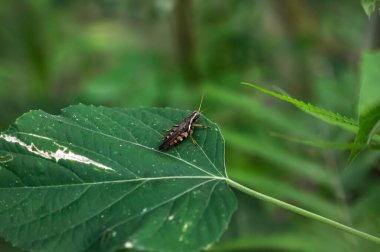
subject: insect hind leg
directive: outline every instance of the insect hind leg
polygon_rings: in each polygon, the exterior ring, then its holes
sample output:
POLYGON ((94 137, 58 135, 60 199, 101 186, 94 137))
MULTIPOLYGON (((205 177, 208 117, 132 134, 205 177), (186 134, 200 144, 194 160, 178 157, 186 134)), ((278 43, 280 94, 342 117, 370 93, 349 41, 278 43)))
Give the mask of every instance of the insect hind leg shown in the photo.
POLYGON ((194 145, 198 145, 198 144, 194 138, 193 135, 193 130, 190 130, 189 135, 190 139, 191 137, 192 142, 194 145))
POLYGON ((194 127, 201 128, 211 128, 209 126, 200 124, 194 124, 194 127))

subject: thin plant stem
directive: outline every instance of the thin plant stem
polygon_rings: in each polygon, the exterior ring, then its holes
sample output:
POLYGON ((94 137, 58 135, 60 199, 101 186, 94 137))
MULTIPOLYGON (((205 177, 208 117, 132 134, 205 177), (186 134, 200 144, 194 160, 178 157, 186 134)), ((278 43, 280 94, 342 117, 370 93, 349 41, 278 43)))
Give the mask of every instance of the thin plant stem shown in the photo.
POLYGON ((266 195, 258 192, 242 185, 232 180, 227 178, 226 180, 229 185, 234 188, 249 195, 265 201, 269 202, 278 206, 289 210, 293 212, 304 216, 321 222, 327 224, 343 231, 370 241, 380 244, 380 238, 366 233, 347 226, 340 223, 319 215, 303 209, 282 201, 266 195))

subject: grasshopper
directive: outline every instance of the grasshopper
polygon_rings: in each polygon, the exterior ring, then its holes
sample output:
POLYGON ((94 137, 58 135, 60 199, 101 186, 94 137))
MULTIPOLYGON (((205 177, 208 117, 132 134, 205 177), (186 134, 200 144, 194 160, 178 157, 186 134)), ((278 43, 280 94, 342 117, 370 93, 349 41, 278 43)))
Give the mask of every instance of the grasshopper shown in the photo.
POLYGON ((196 142, 192 135, 193 135, 193 131, 195 127, 203 128, 207 128, 208 126, 203 125, 199 124, 196 123, 199 118, 201 114, 200 109, 202 104, 203 98, 203 94, 201 100, 201 101, 198 109, 195 111, 190 115, 184 119, 183 120, 180 124, 172 126, 172 128, 168 130, 167 129, 168 133, 162 139, 163 141, 161 145, 159 146, 159 150, 165 151, 169 149, 177 144, 181 143, 184 140, 189 137, 192 139, 193 144, 196 144, 196 142))

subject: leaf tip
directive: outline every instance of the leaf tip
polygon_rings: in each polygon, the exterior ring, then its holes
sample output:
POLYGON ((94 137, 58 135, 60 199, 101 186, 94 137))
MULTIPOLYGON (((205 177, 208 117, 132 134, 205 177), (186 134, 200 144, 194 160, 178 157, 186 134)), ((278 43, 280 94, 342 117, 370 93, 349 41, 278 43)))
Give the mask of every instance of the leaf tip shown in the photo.
POLYGON ((239 84, 247 86, 253 87, 256 85, 246 82, 242 82, 239 84))

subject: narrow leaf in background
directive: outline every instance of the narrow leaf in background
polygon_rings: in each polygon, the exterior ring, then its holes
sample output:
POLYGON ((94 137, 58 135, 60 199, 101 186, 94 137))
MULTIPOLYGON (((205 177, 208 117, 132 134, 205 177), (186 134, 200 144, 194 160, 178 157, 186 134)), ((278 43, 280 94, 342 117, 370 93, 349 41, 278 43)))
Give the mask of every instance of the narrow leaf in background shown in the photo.
POLYGON ((248 86, 252 87, 262 92, 292 104, 298 108, 311 115, 329 124, 339 126, 344 129, 352 131, 357 131, 357 124, 355 120, 341 115, 337 113, 332 112, 305 102, 301 101, 286 95, 280 94, 258 86, 250 83, 243 82, 242 84, 248 86))

